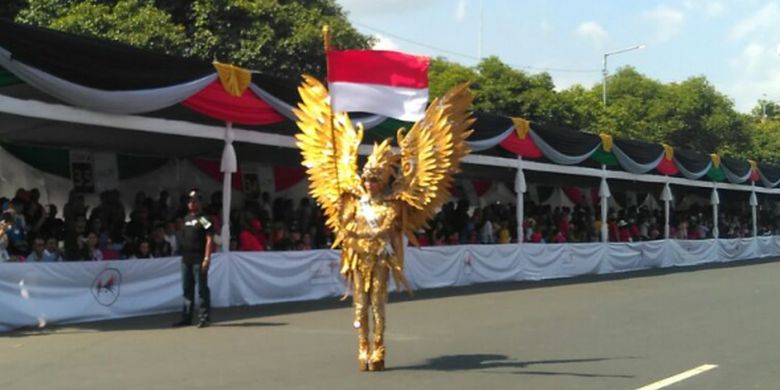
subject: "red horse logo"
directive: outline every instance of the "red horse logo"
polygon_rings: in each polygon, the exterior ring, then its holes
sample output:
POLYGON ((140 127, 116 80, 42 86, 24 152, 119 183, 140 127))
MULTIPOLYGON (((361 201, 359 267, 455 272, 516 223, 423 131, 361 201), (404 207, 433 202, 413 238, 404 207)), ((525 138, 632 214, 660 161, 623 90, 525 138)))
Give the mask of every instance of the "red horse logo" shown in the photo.
POLYGON ((121 274, 119 270, 114 268, 106 268, 95 279, 91 291, 97 302, 104 306, 110 306, 119 298, 121 279, 121 274))

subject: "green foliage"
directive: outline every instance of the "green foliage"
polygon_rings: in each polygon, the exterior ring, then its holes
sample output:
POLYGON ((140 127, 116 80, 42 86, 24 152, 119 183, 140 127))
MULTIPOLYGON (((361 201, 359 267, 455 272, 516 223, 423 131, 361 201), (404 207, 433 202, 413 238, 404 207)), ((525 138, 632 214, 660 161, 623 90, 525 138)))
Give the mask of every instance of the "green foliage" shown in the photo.
POLYGON ((333 45, 342 48, 368 48, 373 42, 373 38, 359 34, 349 23, 343 10, 332 0, 313 0, 302 2, 271 0, 197 0, 190 2, 165 0, 29 0, 29 5, 16 16, 18 22, 43 26, 78 34, 100 37, 171 54, 194 57, 209 61, 214 59, 271 74, 296 79, 303 73, 311 73, 320 76, 324 75, 324 52, 321 27, 328 23, 331 27, 333 45))
POLYGON ((433 97, 440 97, 451 88, 464 82, 468 81, 472 82, 472 88, 476 86, 474 84, 477 79, 477 75, 475 71, 462 65, 450 62, 443 58, 432 58, 429 69, 429 94, 433 97))
POLYGON ((753 144, 751 158, 764 162, 777 164, 780 163, 780 121, 765 121, 756 123, 752 126, 753 144))

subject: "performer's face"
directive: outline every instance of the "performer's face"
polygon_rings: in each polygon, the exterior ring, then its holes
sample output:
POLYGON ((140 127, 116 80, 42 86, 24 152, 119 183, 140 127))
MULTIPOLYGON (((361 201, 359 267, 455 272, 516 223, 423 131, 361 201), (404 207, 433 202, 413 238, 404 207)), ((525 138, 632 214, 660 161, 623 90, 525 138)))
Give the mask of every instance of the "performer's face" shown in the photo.
POLYGON ((366 189, 366 190, 370 195, 375 196, 381 193, 382 189, 382 185, 381 181, 377 178, 369 178, 365 180, 364 181, 364 185, 366 189))

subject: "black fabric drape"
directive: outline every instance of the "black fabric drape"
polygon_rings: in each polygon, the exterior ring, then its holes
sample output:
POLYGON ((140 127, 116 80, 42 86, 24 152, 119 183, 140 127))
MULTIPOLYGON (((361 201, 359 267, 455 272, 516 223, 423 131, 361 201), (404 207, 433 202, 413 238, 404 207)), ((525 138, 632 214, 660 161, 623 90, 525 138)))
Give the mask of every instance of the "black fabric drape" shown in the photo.
POLYGON ((656 160, 663 151, 663 147, 661 145, 639 141, 614 138, 613 143, 623 151, 626 155, 639 164, 647 164, 656 160))
POLYGON ((560 127, 548 125, 541 125, 534 123, 532 127, 536 134, 554 149, 563 154, 571 156, 580 156, 589 152, 601 142, 600 136, 560 127))
MULTIPOLYGON (((252 82, 257 86, 279 99, 296 108, 300 98, 297 87, 302 83, 302 78, 297 80, 281 78, 259 73, 252 73, 252 82)), ((351 113, 351 117, 356 118, 359 116, 353 116, 351 113)))
POLYGON ((773 182, 780 180, 780 169, 776 166, 760 163, 759 162, 758 167, 760 171, 768 181, 773 182))
POLYGON ((721 164, 727 168, 731 172, 740 177, 745 175, 749 172, 751 168, 750 164, 746 161, 722 156, 721 159, 721 164))
POLYGON ((468 140, 475 141, 489 139, 495 137, 513 126, 512 118, 483 112, 474 112, 473 116, 476 120, 473 126, 474 131, 468 140))
POLYGON ((699 172, 706 168, 707 164, 711 162, 711 159, 709 155, 702 154, 684 149, 674 148, 674 157, 686 170, 693 172, 699 172))
POLYGON ((132 47, 127 45, 91 37, 83 37, 48 29, 18 24, 5 19, 0 19, 0 46, 12 53, 12 58, 68 81, 85 86, 105 90, 131 90, 157 88, 174 85, 200 78, 214 72, 213 66, 209 63, 193 59, 181 58, 132 47))

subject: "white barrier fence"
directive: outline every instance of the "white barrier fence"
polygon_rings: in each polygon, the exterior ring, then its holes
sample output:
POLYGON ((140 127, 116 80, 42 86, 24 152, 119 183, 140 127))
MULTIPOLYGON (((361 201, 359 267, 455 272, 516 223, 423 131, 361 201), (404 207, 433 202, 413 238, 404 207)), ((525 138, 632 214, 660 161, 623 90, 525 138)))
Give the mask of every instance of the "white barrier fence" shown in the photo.
MULTIPOLYGON (((406 257, 406 275, 414 289, 421 289, 491 282, 553 279, 592 274, 607 274, 663 267, 683 266, 780 256, 780 236, 727 240, 666 240, 632 243, 617 243, 486 245, 410 248, 406 257)), ((18 328, 82 322, 179 311, 181 307, 181 271, 178 257, 165 259, 59 263, 0 263, 0 332, 18 328)), ((209 275, 213 307, 222 307, 317 299, 337 296, 345 292, 345 285, 339 273, 338 252, 327 250, 294 252, 236 252, 215 254, 209 275)))

